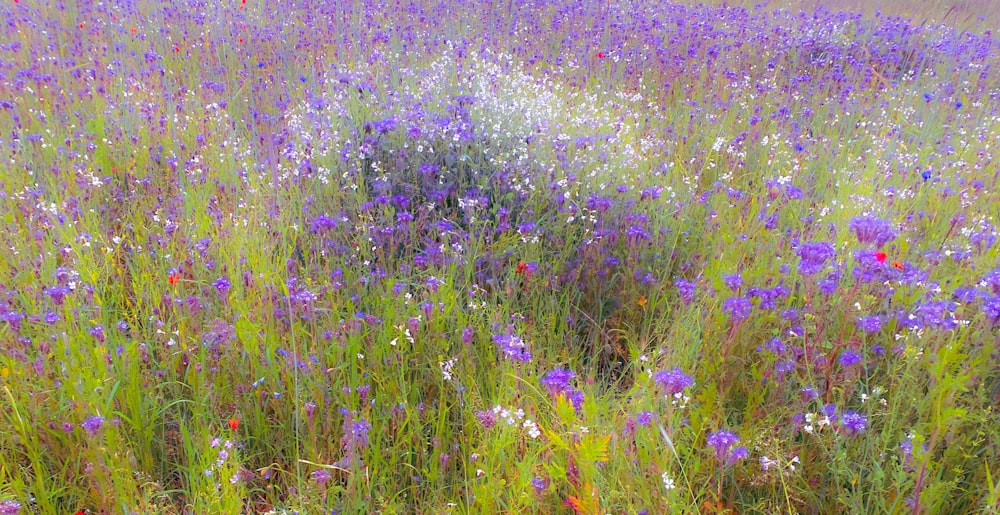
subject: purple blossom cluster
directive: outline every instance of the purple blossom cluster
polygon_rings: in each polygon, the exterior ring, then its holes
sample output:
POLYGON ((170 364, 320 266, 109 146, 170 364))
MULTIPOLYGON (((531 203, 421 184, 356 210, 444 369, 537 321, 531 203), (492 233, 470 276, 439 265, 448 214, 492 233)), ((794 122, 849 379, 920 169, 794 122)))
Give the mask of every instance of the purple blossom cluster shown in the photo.
POLYGON ((709 433, 706 440, 707 444, 714 452, 716 459, 720 464, 733 465, 748 457, 749 453, 748 449, 744 446, 737 445, 740 441, 739 437, 733 432, 726 430, 720 430, 715 432, 709 433))

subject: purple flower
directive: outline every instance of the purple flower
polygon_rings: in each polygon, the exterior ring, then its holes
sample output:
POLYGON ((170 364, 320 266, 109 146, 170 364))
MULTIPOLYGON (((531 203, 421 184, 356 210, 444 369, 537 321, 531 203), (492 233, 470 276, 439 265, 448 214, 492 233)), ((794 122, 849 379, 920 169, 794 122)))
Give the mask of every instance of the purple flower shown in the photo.
POLYGON ((571 388, 566 393, 576 412, 579 412, 585 399, 585 395, 581 391, 571 388))
POLYGON ((654 376, 654 380, 664 391, 665 395, 670 396, 680 393, 687 388, 693 386, 694 382, 692 377, 686 374, 680 369, 675 367, 673 370, 665 370, 657 372, 654 376))
POLYGON ((22 506, 18 501, 12 500, 6 500, 0 503, 0 515, 18 515, 20 512, 22 506))
POLYGON ((500 348, 501 352, 511 360, 526 363, 531 361, 532 355, 525 342, 518 336, 511 334, 504 334, 502 333, 493 335, 493 342, 500 348))
POLYGON ((96 436, 105 422, 105 418, 97 415, 86 418, 80 425, 88 434, 88 435, 92 437, 96 436))
POLYGON ((748 453, 747 449, 742 446, 736 447, 740 440, 736 434, 730 431, 725 430, 721 430, 709 434, 707 438, 707 445, 715 450, 716 459, 721 463, 732 464, 747 457, 748 453))
POLYGON ((982 309, 983 312, 989 321, 995 324, 1000 322, 1000 294, 987 299, 983 304, 982 309))
POLYGON ((862 357, 859 353, 855 351, 850 349, 846 349, 841 353, 839 357, 839 361, 842 366, 846 368, 854 366, 858 364, 862 361, 862 357))
POLYGON ((561 368, 557 368, 551 370, 540 378, 540 382, 546 387, 550 394, 555 395, 572 389, 570 382, 574 379, 576 375, 573 371, 561 368))
POLYGON ((45 292, 50 298, 55 305, 62 305, 64 301, 65 297, 70 291, 68 288, 61 286, 56 286, 51 288, 47 288, 45 292))
POLYGON ((310 474, 312 479, 317 483, 323 487, 332 477, 329 471, 325 469, 321 469, 314 471, 310 474))
POLYGON ((749 456, 749 450, 744 446, 740 446, 733 448, 730 452, 726 462, 729 465, 733 465, 739 461, 745 459, 749 456))
POLYGON ((775 355, 780 355, 784 354, 786 350, 786 346, 784 345, 779 337, 773 337, 765 343, 764 348, 765 349, 775 355))
POLYGON ((877 247, 881 247, 886 243, 896 238, 897 232, 892 223, 873 216, 862 216, 852 219, 849 225, 850 230, 854 233, 860 242, 866 244, 872 244, 877 247))
POLYGON ((682 279, 677 279, 673 282, 678 289, 678 293, 683 303, 687 305, 693 301, 694 294, 696 290, 696 284, 682 279))
MULTIPOLYGON (((370 424, 364 419, 360 419, 354 421, 349 424, 349 431, 347 435, 347 444, 350 445, 352 444, 363 449, 369 445, 369 432, 371 428, 370 424)), ((348 421, 345 421, 346 426, 348 421)))
POLYGON ((730 315, 733 320, 733 322, 737 324, 749 317, 753 306, 750 300, 744 297, 733 297, 723 301, 723 311, 730 315))
POLYGON ((959 324, 952 313, 956 307, 955 303, 948 301, 927 301, 929 302, 918 303, 912 313, 900 320, 905 325, 913 329, 928 328, 933 328, 947 330, 955 329, 959 324))
POLYGON ((652 422, 655 416, 653 412, 647 411, 642 411, 636 415, 636 420, 640 426, 649 426, 652 422))
POLYGON ((859 327, 867 334, 874 334, 879 332, 882 327, 882 320, 880 316, 872 316, 860 317, 857 321, 859 327))
POLYGON ((974 287, 958 287, 953 293, 953 297, 957 302, 966 303, 971 303, 981 296, 982 292, 974 287))
POLYGON ((851 436, 858 435, 864 432, 867 426, 867 420, 865 416, 855 411, 848 410, 842 413, 841 418, 841 426, 846 433, 851 436))
POLYGON ((787 296, 789 292, 784 286, 779 285, 772 288, 764 288, 756 289, 752 295, 760 300, 758 307, 763 310, 775 309, 777 301, 787 296))
POLYGON ((739 290, 742 284, 742 277, 738 272, 733 274, 724 274, 722 277, 723 283, 735 293, 739 290))
POLYGON ((997 268, 985 275, 982 282, 991 290, 994 295, 1000 295, 1000 268, 997 268))
POLYGON ((531 482, 532 485, 536 493, 540 494, 544 492, 548 487, 549 483, 549 479, 543 479, 538 477, 534 477, 531 482))
POLYGON ((231 284, 229 280, 226 276, 222 276, 215 280, 212 284, 216 289, 220 295, 225 296, 229 291, 231 287, 231 284))
POLYGON ((106 338, 103 326, 97 325, 90 328, 89 333, 91 335, 101 343, 103 343, 106 338))
POLYGON ((825 295, 830 296, 836 292, 841 277, 839 272, 832 272, 818 283, 820 291, 825 295))
POLYGON ((828 242, 808 242, 800 245, 797 250, 797 253, 800 258, 799 270, 802 275, 806 276, 810 276, 820 272, 824 269, 828 260, 834 257, 835 253, 835 248, 833 244, 828 242))
POLYGON ((485 429, 489 429, 495 425, 497 421, 496 413, 492 410, 485 410, 481 411, 477 411, 476 415, 479 421, 485 429))

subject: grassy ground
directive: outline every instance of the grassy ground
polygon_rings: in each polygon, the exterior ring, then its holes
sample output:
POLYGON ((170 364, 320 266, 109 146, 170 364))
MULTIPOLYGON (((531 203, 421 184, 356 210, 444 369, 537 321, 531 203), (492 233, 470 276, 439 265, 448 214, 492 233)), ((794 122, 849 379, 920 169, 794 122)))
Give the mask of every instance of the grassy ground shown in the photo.
POLYGON ((915 20, 845 14, 855 3, 801 11, 641 2, 422 2, 260 3, 138 2, 122 6, 17 0, 0 9, 0 418, 0 513, 983 513, 1000 507, 998 430, 1000 287, 997 229, 998 42, 985 34, 993 12, 975 4, 893 4, 915 20))

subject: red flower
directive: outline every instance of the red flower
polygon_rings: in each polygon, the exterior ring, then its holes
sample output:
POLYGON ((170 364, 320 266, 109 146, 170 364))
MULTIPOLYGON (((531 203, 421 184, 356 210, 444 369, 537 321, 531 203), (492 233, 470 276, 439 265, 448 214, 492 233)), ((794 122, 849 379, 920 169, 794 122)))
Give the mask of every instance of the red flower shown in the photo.
POLYGON ((131 33, 134 34, 138 31, 137 30, 135 27, 132 27, 130 30, 131 33))
POLYGON ((229 427, 233 430, 235 431, 239 428, 240 422, 238 418, 234 417, 228 421, 228 423, 229 427))
POLYGON ((883 252, 876 252, 874 255, 876 259, 879 263, 885 263, 885 262, 887 258, 887 254, 883 252))
POLYGON ((181 276, 180 272, 175 272, 169 275, 168 276, 168 281, 170 285, 175 285, 180 281, 181 277, 181 276))
POLYGON ((172 50, 176 53, 181 51, 180 50, 179 45, 175 45, 174 49, 172 50))
POLYGON ((520 275, 526 273, 528 269, 528 266, 526 262, 522 261, 521 261, 517 264, 516 269, 516 273, 520 275))
POLYGON ((605 56, 605 54, 601 51, 600 50, 597 54, 597 56, 599 59, 603 59, 605 56))
POLYGON ((897 260, 892 262, 892 266, 895 268, 899 270, 904 270, 904 264, 900 261, 897 260))

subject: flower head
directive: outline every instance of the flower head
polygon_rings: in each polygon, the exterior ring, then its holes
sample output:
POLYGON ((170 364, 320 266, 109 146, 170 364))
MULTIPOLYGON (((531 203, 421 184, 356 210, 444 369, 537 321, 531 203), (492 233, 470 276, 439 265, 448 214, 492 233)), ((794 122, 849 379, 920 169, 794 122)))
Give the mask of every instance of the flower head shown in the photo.
POLYGON ((849 225, 850 230, 854 233, 860 242, 866 244, 872 244, 877 247, 881 247, 886 243, 896 238, 897 232, 892 223, 873 216, 862 216, 852 219, 849 225))
POLYGON ((212 282, 212 284, 220 295, 225 296, 229 291, 231 287, 231 284, 229 280, 226 276, 222 276, 212 282))
POLYGON ((690 304, 693 300, 696 289, 696 284, 682 279, 676 279, 674 283, 678 290, 679 295, 684 304, 690 304))
POLYGON ((841 365, 846 368, 851 367, 858 364, 862 362, 862 355, 855 351, 850 349, 846 349, 840 354, 839 361, 841 365))
POLYGON ((557 394, 572 389, 570 382, 575 378, 576 374, 570 370, 561 368, 557 368, 551 370, 541 377, 540 381, 551 394, 557 394))
POLYGON ((0 503, 0 515, 18 515, 20 512, 22 506, 18 501, 12 500, 6 500, 0 503))
POLYGON ((92 437, 96 436, 105 422, 105 418, 97 415, 87 418, 79 425, 92 437))
POLYGON ((828 242, 809 242, 801 244, 796 251, 800 258, 799 270, 803 275, 808 276, 821 272, 825 268, 827 261, 834 257, 835 253, 835 249, 833 244, 828 242))
POLYGON ((845 433, 852 436, 864 433, 867 426, 867 420, 864 415, 855 411, 848 410, 843 412, 840 417, 841 421, 841 426, 845 433))
POLYGON ((654 380, 664 391, 665 395, 670 396, 683 392, 687 388, 693 386, 694 382, 693 378, 685 373, 679 368, 675 368, 671 370, 665 370, 657 372, 654 376, 654 380))
POLYGON ((740 441, 738 436, 733 432, 725 430, 721 430, 708 434, 707 441, 708 446, 714 448, 716 457, 719 462, 731 465, 740 460, 745 459, 748 455, 748 451, 746 447, 737 445, 740 441))
POLYGON ((493 342, 499 347, 502 354, 514 361, 522 362, 526 363, 531 361, 532 355, 530 350, 525 342, 519 337, 513 334, 508 334, 502 333, 493 335, 493 342))
POLYGON ((753 306, 750 300, 744 297, 732 297, 723 301, 723 311, 730 315, 734 323, 738 324, 749 317, 753 306))
POLYGON ((858 326, 867 334, 871 334, 878 333, 882 327, 882 318, 876 315, 872 316, 860 317, 857 321, 858 326))
POLYGON ((319 469, 310 473, 311 479, 320 485, 324 486, 332 477, 329 471, 325 469, 319 469))

